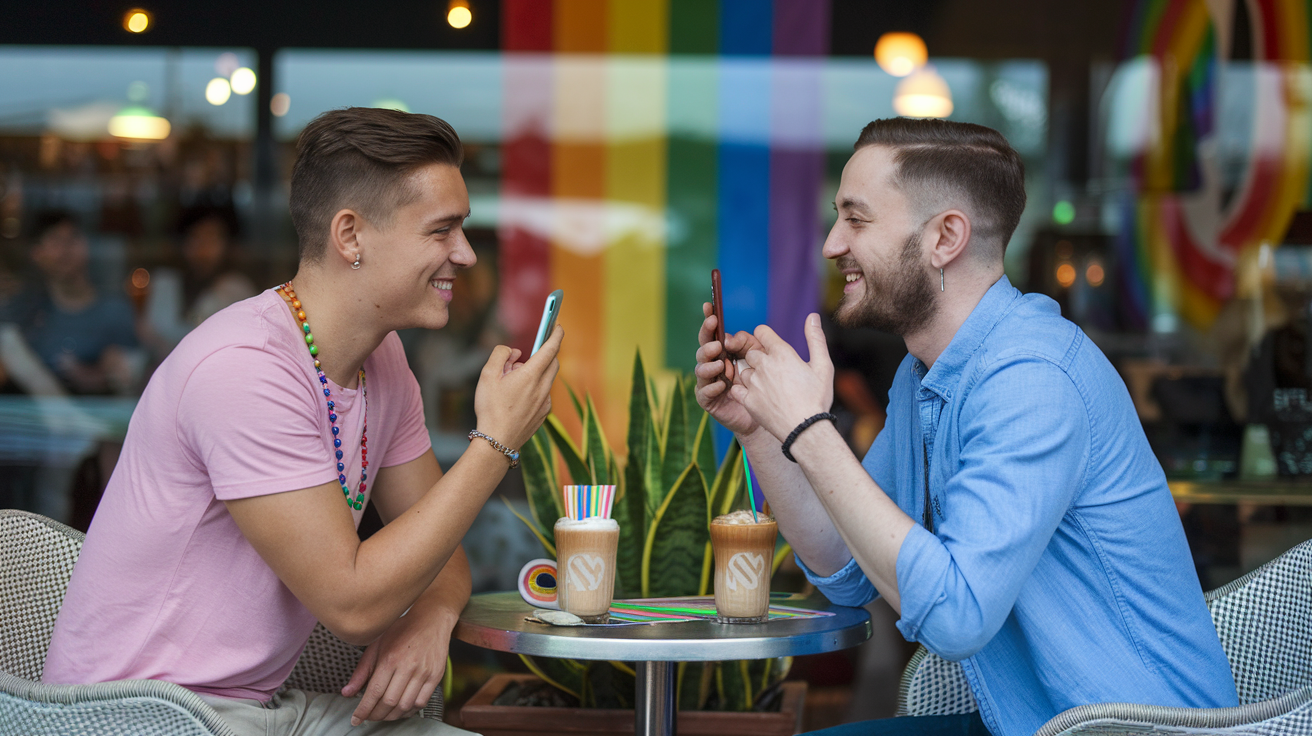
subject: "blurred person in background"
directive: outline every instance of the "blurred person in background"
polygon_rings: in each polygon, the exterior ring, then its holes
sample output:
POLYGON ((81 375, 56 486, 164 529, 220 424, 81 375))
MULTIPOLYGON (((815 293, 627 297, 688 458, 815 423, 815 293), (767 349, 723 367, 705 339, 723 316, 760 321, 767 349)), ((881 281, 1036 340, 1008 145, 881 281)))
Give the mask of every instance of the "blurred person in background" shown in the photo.
POLYGON ((66 211, 52 211, 36 216, 30 257, 38 277, 0 309, 0 361, 4 362, 10 380, 24 393, 43 395, 63 393, 84 394, 127 394, 134 390, 143 367, 132 307, 123 295, 98 293, 89 276, 89 241, 74 217, 66 211))
POLYGON ((255 295, 257 291, 252 281, 235 266, 234 259, 234 241, 238 234, 238 219, 231 207, 202 206, 186 209, 179 218, 178 230, 181 240, 182 268, 161 267, 152 274, 145 312, 145 334, 152 350, 160 360, 192 329, 209 317, 227 306, 255 295))

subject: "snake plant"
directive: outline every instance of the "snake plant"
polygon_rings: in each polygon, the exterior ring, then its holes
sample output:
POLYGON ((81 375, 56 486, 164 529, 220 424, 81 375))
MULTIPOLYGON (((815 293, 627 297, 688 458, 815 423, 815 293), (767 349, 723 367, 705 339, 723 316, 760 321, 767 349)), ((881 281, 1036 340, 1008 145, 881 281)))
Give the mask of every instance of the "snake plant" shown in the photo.
MULTIPOLYGON (((516 514, 533 532, 549 556, 555 557, 553 528, 557 519, 565 515, 561 490, 563 483, 619 486, 612 515, 620 525, 615 598, 662 597, 709 594, 713 560, 709 534, 710 518, 732 511, 745 489, 741 449, 735 440, 717 467, 712 440, 712 419, 696 402, 693 378, 678 375, 671 390, 662 397, 638 354, 635 358, 629 408, 626 460, 618 461, 607 440, 590 396, 581 401, 571 390, 569 397, 582 423, 582 440, 576 443, 553 413, 520 453, 529 506, 529 518, 516 514)), ((763 692, 785 677, 792 659, 680 664, 678 670, 679 708, 749 710, 763 692)), ((585 707, 632 708, 634 669, 622 662, 594 662, 522 657, 534 674, 578 698, 585 707)), ((789 552, 786 544, 774 557, 775 570, 789 552)))

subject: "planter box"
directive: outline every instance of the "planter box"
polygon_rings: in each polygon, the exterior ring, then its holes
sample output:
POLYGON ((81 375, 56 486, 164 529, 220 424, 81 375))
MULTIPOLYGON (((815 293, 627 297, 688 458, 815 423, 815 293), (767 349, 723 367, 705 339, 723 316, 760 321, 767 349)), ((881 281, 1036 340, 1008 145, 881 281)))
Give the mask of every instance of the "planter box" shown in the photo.
MULTIPOLYGON (((497 674, 482 686, 461 709, 462 727, 489 736, 521 736, 528 733, 543 736, 574 736, 582 734, 634 733, 634 711, 623 710, 492 705, 492 701, 511 684, 539 680, 533 675, 497 674)), ((782 685, 781 711, 772 713, 704 711, 680 711, 677 715, 677 733, 681 736, 789 736, 800 733, 807 683, 789 680, 782 685)))

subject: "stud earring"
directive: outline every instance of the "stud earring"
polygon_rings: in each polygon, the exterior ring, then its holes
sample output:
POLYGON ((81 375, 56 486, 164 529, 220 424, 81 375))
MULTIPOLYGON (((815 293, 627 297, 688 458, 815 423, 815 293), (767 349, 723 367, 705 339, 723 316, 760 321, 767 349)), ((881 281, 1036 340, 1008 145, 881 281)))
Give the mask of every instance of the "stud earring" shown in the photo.
POLYGON ((358 270, 361 266, 359 253, 356 253, 355 260, 351 267, 354 270, 358 270))
POLYGON ((941 291, 945 291, 944 274, 942 267, 940 270, 940 281, 941 291))

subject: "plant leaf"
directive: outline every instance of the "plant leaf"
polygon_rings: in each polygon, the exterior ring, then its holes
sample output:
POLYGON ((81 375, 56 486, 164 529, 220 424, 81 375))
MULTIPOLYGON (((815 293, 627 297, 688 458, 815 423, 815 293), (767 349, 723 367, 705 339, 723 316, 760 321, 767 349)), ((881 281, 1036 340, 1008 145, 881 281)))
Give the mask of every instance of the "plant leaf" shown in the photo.
MULTIPOLYGON (((657 408, 661 407, 661 403, 658 389, 654 379, 651 375, 647 375, 646 379, 652 408, 652 413, 653 427, 663 426, 664 417, 668 417, 668 411, 664 411, 659 415, 657 415, 657 408)), ((663 435, 658 434, 657 439, 658 444, 663 443, 663 435)), ((661 451, 663 455, 663 445, 661 451)))
POLYGON ((710 588, 712 575, 713 561, 713 547, 708 540, 704 551, 701 577, 698 588, 698 595, 707 595, 710 588))
POLYGON ((635 354, 629 409, 629 422, 627 440, 629 463, 641 462, 644 455, 647 435, 653 426, 651 398, 648 390, 645 370, 640 349, 635 354))
POLYGON ((635 677, 616 667, 609 660, 590 663, 587 673, 589 707, 616 709, 630 709, 634 707, 635 677))
MULTIPOLYGON (((701 419, 706 413, 697 402, 696 393, 696 381, 695 377, 690 376, 681 378, 685 408, 687 438, 689 447, 696 449, 695 438, 700 429, 701 419)), ((703 466, 707 471, 714 466, 714 459, 708 464, 703 466)), ((701 460, 694 454, 691 459, 697 459, 700 465, 701 460)))
POLYGON ((606 463, 610 450, 603 431, 600 425, 596 408, 590 395, 586 397, 584 425, 584 448, 592 476, 592 485, 607 485, 612 483, 606 463))
POLYGON ((678 695, 677 708, 681 710, 700 710, 704 708, 708 699, 718 663, 714 662, 682 662, 678 664, 676 687, 678 695))
POLYGON ((553 542, 548 540, 540 530, 536 526, 523 516, 518 513, 506 498, 502 496, 503 501, 512 513, 526 525, 542 545, 548 556, 555 557, 556 553, 553 542))
POLYGON ((709 523, 706 493, 701 474, 694 464, 689 464, 679 478, 654 517, 647 532, 642 565, 642 581, 643 597, 662 597, 691 595, 697 592, 701 580, 705 546, 709 539, 709 523))
POLYGON ((663 483, 661 472, 661 459, 659 441, 659 436, 654 427, 647 435, 641 467, 646 495, 645 499, 646 507, 646 515, 649 521, 664 501, 666 492, 670 488, 663 483))
POLYGON ((641 570, 648 522, 645 490, 639 465, 631 462, 625 470, 625 483, 622 495, 616 500, 612 515, 619 525, 620 529, 616 563, 615 598, 642 597, 641 570))
POLYGON ((710 494, 712 512, 713 516, 719 516, 730 512, 742 484, 741 447, 735 438, 731 443, 722 462, 719 467, 710 494))
POLYGON ((549 684, 578 698, 583 702, 586 686, 587 667, 573 660, 548 658, 544 657, 536 658, 521 654, 519 656, 531 672, 549 684))
POLYGON ((784 680, 790 671, 795 659, 791 657, 782 657, 773 659, 769 679, 764 683, 763 690, 776 684, 784 680))
POLYGON ((754 701, 755 692, 753 691, 749 660, 721 662, 717 672, 717 683, 720 696, 721 709, 731 711, 749 711, 754 701))
POLYGON ((585 417, 583 407, 572 387, 570 384, 562 379, 572 403, 573 406, 580 420, 583 421, 585 417))
POLYGON ((583 454, 568 435, 564 427, 558 418, 553 414, 548 416, 543 426, 548 432, 552 440, 565 462, 566 468, 570 475, 572 483, 578 485, 589 484, 590 476, 583 454))
POLYGON ((662 484, 663 488, 672 488, 680 475, 689 465, 689 449, 687 441, 687 417, 681 382, 676 381, 668 406, 666 423, 663 431, 664 443, 661 471, 662 484))
MULTIPOLYGON (((707 488, 713 488, 714 478, 709 476, 712 468, 716 467, 713 437, 713 426, 709 414, 697 408, 700 417, 697 421, 696 430, 691 440, 691 460, 696 462, 703 475, 703 479, 707 488)), ((690 413, 690 417, 696 416, 690 413)))
POLYGON ((563 502, 551 468, 554 447, 546 430, 541 428, 529 440, 521 450, 521 463, 531 518, 547 541, 554 545, 554 523, 564 515, 563 502))

